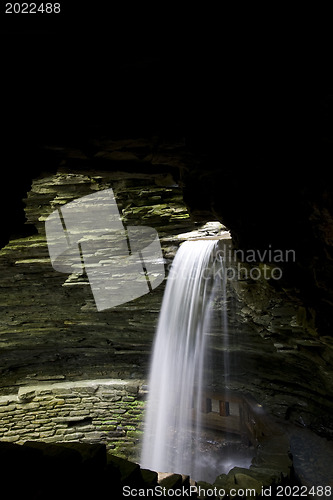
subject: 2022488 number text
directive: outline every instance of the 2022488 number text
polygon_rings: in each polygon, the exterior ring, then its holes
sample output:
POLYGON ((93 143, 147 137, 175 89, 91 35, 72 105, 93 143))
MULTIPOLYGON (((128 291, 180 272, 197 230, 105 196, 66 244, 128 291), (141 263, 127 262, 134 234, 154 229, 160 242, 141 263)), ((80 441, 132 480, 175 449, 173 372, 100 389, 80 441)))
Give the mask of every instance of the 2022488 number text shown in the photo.
POLYGON ((293 498, 300 497, 304 497, 311 498, 311 496, 318 498, 318 497, 327 498, 327 497, 331 498, 332 488, 331 486, 312 486, 311 488, 306 486, 277 486, 276 496, 285 498, 288 497, 293 498))
POLYGON ((34 3, 20 3, 17 2, 13 3, 5 3, 5 13, 8 14, 59 14, 61 11, 61 3, 50 3, 52 2, 38 4, 34 3))

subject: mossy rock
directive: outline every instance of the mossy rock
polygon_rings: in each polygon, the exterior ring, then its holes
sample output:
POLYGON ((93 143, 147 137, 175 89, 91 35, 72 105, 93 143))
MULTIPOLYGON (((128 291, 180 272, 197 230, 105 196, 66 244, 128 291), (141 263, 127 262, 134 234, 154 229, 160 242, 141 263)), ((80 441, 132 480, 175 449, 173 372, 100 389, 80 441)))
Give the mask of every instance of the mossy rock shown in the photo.
POLYGON ((182 475, 178 474, 168 474, 168 475, 159 481, 159 485, 167 490, 171 489, 171 490, 179 488, 182 486, 182 475))
POLYGON ((141 471, 139 465, 126 459, 109 454, 107 457, 107 463, 110 468, 111 466, 119 471, 120 475, 121 484, 138 487, 139 485, 143 484, 143 480, 141 475, 141 471))
POLYGON ((260 494, 264 485, 264 483, 263 482, 256 479, 249 474, 240 473, 236 473, 235 475, 236 489, 249 490, 255 490, 257 496, 258 495, 260 494))
POLYGON ((214 486, 211 484, 204 481, 197 481, 197 483, 196 484, 198 493, 200 492, 200 496, 198 495, 199 500, 214 499, 218 498, 214 495, 206 494, 206 495, 203 493, 208 492, 212 492, 210 491, 214 490, 214 486))
POLYGON ((153 487, 157 485, 158 483, 158 473, 154 471, 152 471, 148 469, 141 469, 141 473, 142 479, 145 485, 149 487, 153 487))

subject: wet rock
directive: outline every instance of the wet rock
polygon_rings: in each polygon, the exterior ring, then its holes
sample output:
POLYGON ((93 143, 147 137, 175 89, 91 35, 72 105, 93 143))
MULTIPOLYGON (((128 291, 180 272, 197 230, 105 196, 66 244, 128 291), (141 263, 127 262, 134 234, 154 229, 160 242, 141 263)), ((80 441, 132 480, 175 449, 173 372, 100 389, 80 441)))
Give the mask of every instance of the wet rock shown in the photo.
POLYGON ((259 481, 251 476, 251 474, 240 473, 236 473, 235 476, 235 484, 237 485, 237 489, 246 490, 254 490, 257 496, 260 494, 264 485, 264 483, 259 481))

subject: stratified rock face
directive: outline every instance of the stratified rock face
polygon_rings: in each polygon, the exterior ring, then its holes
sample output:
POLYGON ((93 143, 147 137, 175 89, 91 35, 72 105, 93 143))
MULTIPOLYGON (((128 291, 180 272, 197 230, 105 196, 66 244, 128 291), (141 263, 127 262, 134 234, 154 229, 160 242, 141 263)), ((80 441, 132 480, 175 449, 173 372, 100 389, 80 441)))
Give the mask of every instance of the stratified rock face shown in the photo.
MULTIPOLYGON (((98 311, 86 273, 80 266, 69 273, 58 272, 51 265, 45 232, 45 221, 50 214, 73 201, 109 189, 113 190, 124 228, 152 228, 158 235, 162 249, 166 275, 182 237, 177 236, 199 228, 190 217, 182 198, 178 170, 174 168, 181 163, 175 152, 182 144, 154 151, 150 142, 129 140, 120 142, 108 141, 100 143, 93 158, 89 158, 81 151, 69 148, 55 149, 54 156, 60 155, 61 166, 56 173, 45 172, 33 180, 25 201, 26 223, 33 229, 28 237, 14 238, 0 251, 2 316, 1 321, 1 342, 2 390, 15 383, 25 384, 37 379, 107 377, 144 378, 147 374, 152 341, 159 312, 164 288, 164 282, 147 294, 107 310, 98 311)), ((210 234, 211 228, 202 229, 203 234, 210 234)), ((144 279, 144 271, 134 279, 144 279)))
POLYGON ((78 273, 65 274, 55 271, 51 265, 45 233, 45 220, 51 212, 75 199, 109 188, 113 189, 124 226, 150 226, 159 233, 167 265, 169 257, 173 255, 179 243, 173 241, 175 233, 186 231, 194 226, 182 201, 180 189, 168 172, 156 171, 156 175, 125 172, 94 172, 76 173, 63 170, 54 175, 46 174, 34 180, 26 201, 26 212, 27 222, 36 226, 38 233, 25 238, 13 240, 1 251, 2 279, 1 283, 2 303, 2 386, 7 385, 23 377, 86 377, 95 373, 101 376, 143 376, 146 372, 151 343, 163 293, 163 284, 149 294, 106 311, 98 313, 87 277, 79 268, 78 273), (174 233, 167 232, 171 226, 174 233))

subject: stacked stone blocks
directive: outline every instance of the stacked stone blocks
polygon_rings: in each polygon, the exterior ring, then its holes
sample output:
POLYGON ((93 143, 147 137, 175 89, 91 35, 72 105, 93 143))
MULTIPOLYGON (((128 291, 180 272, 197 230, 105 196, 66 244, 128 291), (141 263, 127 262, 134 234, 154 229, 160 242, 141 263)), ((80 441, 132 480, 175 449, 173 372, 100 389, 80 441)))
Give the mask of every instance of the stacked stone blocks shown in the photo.
POLYGON ((90 381, 67 382, 21 387, 17 394, 6 395, 0 397, 0 440, 20 444, 31 440, 49 443, 63 442, 102 443, 119 457, 137 459, 140 438, 142 431, 143 409, 144 403, 141 398, 140 381, 130 380, 95 380, 90 381))

